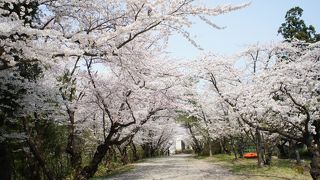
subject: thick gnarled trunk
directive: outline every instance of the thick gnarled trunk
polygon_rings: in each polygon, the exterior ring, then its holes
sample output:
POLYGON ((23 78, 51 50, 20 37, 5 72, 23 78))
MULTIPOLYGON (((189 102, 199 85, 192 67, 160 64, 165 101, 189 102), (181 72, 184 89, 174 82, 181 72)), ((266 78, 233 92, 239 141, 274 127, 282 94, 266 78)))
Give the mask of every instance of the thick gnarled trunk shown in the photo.
POLYGON ((96 151, 89 165, 86 166, 82 169, 80 174, 75 177, 76 180, 85 180, 90 178, 93 177, 98 168, 99 165, 103 159, 107 152, 109 148, 108 144, 105 143, 98 146, 96 151))
POLYGON ((320 155, 319 151, 313 148, 311 148, 312 157, 310 165, 311 169, 310 167, 310 173, 313 179, 314 180, 320 180, 320 155))

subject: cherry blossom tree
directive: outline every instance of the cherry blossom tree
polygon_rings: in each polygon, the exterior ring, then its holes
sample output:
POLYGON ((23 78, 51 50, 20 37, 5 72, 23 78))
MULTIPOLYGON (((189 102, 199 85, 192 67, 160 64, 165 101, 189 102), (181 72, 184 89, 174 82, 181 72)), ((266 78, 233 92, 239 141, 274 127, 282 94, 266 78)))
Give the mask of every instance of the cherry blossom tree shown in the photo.
POLYGON ((319 166, 318 151, 316 147, 318 142, 317 133, 317 122, 319 118, 318 103, 318 98, 319 94, 318 89, 319 80, 318 75, 319 57, 318 50, 319 44, 314 44, 308 45, 306 50, 302 51, 294 45, 286 44, 282 48, 288 47, 288 53, 295 49, 297 53, 291 53, 290 59, 295 59, 291 62, 285 61, 278 61, 271 70, 266 71, 257 77, 254 84, 246 90, 246 94, 251 96, 244 96, 247 102, 241 105, 241 114, 248 120, 246 123, 265 131, 279 134, 289 139, 305 144, 312 155, 311 169, 310 173, 314 179, 318 179, 319 166))
POLYGON ((205 56, 198 66, 193 66, 199 68, 196 74, 200 79, 204 80, 203 84, 208 83, 207 89, 203 88, 205 93, 199 93, 201 98, 196 101, 202 104, 201 108, 206 114, 206 118, 214 117, 228 120, 226 124, 219 122, 211 128, 216 130, 219 125, 227 127, 233 124, 233 128, 228 130, 233 132, 237 132, 251 135, 256 143, 258 153, 263 149, 267 150, 266 160, 263 155, 259 158, 258 164, 271 162, 269 153, 279 140, 280 137, 293 141, 305 144, 312 155, 310 175, 317 180, 319 176, 319 164, 318 137, 317 122, 319 118, 318 100, 319 92, 319 80, 318 75, 319 69, 319 43, 307 44, 299 42, 291 42, 268 45, 264 47, 253 46, 241 53, 247 59, 249 70, 253 68, 253 71, 244 70, 239 72, 239 68, 235 68, 234 63, 226 58, 213 55, 209 56, 205 56), (224 113, 219 116, 219 110, 224 113), (223 105, 221 109, 216 107, 223 105))
MULTIPOLYGON (((1 78, 6 82, 20 86, 24 89, 30 89, 26 96, 18 97, 19 101, 32 104, 27 109, 23 106, 21 117, 26 117, 34 111, 47 109, 55 112, 52 119, 61 119, 63 124, 67 125, 68 132, 66 152, 69 154, 73 177, 77 179, 86 179, 93 176, 106 153, 112 145, 119 145, 131 139, 141 130, 142 126, 152 119, 159 113, 169 112, 180 103, 173 101, 178 95, 176 87, 177 76, 170 73, 170 68, 160 63, 156 60, 163 51, 163 46, 172 32, 179 32, 194 45, 199 48, 184 28, 192 25, 189 16, 197 16, 210 25, 215 25, 205 17, 214 16, 242 8, 249 4, 230 5, 208 8, 192 0, 152 1, 117 1, 91 0, 87 1, 45 0, 33 0, 19 1, 5 0, 0 3, 0 39, 0 68, 1 78), (94 134, 97 144, 92 158, 88 164, 82 165, 82 159, 81 146, 84 133, 90 131, 94 134), (14 73, 21 73, 20 65, 28 65, 39 66, 38 70, 43 72, 43 76, 36 79, 32 88, 28 87, 30 83, 23 77, 15 81, 11 81, 14 73), (34 101, 36 96, 40 101, 34 101)), ((36 161, 40 163, 47 179, 55 179, 54 175, 47 166, 38 148, 32 145, 33 138, 28 138, 29 144, 36 161)), ((3 83, 0 89, 5 89, 8 84, 3 83)))
MULTIPOLYGON (((239 56, 228 58, 210 54, 203 57, 192 67, 199 67, 195 74, 201 80, 201 84, 203 84, 202 91, 197 90, 199 95, 196 101, 201 104, 200 118, 205 119, 209 119, 211 123, 211 131, 214 137, 222 139, 229 139, 231 145, 231 149, 237 159, 237 150, 241 157, 245 148, 244 143, 245 139, 249 139, 252 143, 256 145, 258 156, 258 165, 261 166, 265 163, 270 164, 271 160, 270 158, 273 146, 268 145, 272 143, 267 143, 267 140, 274 141, 278 138, 271 138, 270 133, 266 133, 257 128, 246 123, 246 119, 238 114, 241 108, 238 107, 240 97, 242 97, 245 87, 255 84, 255 76, 260 73, 270 68, 276 61, 278 47, 274 47, 274 45, 264 47, 255 45, 241 52, 239 56), (241 59, 246 66, 244 68, 236 67, 236 63, 240 57, 241 59), (264 156, 263 146, 268 150, 266 159, 264 156), (239 147, 235 147, 237 143, 239 147)), ((203 124, 207 126, 207 122, 203 124)))

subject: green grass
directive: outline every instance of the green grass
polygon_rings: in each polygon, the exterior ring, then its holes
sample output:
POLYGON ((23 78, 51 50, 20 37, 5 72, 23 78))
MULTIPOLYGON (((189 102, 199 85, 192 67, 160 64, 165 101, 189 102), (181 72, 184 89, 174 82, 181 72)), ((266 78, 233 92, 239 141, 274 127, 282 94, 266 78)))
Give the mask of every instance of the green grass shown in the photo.
POLYGON ((99 180, 97 179, 102 179, 114 176, 118 174, 120 174, 131 171, 133 168, 134 170, 134 166, 130 164, 126 165, 123 165, 119 163, 114 163, 113 168, 108 170, 105 166, 99 166, 98 170, 95 174, 94 178, 92 179, 99 180))
POLYGON ((267 166, 260 168, 257 167, 257 159, 248 159, 242 158, 234 161, 234 156, 230 155, 223 154, 219 154, 212 157, 208 157, 207 160, 216 164, 223 166, 227 168, 236 175, 242 176, 246 176, 246 179, 257 179, 261 180, 270 179, 297 179, 301 180, 308 179, 312 179, 308 172, 309 170, 307 164, 309 163, 305 162, 300 166, 296 165, 292 160, 277 159, 276 157, 273 158, 271 166, 267 166))

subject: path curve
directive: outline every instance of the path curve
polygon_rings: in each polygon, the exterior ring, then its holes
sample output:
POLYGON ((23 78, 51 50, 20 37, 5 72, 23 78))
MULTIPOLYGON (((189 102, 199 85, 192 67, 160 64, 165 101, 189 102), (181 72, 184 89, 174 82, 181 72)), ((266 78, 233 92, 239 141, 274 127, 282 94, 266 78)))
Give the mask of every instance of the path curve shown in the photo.
POLYGON ((229 171, 220 166, 201 160, 194 159, 191 155, 174 155, 169 157, 149 159, 144 162, 140 163, 134 164, 135 168, 131 171, 108 178, 114 180, 176 180, 203 180, 207 179, 212 180, 233 180, 238 179, 229 172, 229 171))

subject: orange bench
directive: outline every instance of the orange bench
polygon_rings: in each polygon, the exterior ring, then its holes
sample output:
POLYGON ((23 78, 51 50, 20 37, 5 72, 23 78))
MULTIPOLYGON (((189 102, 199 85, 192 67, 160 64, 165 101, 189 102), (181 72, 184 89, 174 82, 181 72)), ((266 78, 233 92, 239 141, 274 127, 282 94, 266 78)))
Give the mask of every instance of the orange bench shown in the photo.
POLYGON ((257 153, 255 152, 248 152, 250 153, 245 153, 244 156, 244 158, 257 158, 257 153))

